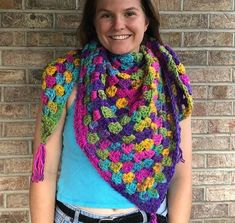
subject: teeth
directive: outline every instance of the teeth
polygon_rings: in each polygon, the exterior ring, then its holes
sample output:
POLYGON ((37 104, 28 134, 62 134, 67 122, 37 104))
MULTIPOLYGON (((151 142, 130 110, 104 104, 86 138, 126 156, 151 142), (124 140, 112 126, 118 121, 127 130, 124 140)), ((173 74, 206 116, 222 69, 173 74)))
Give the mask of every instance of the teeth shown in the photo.
POLYGON ((130 35, 114 35, 116 36, 111 36, 112 39, 119 40, 127 39, 129 36, 130 35))

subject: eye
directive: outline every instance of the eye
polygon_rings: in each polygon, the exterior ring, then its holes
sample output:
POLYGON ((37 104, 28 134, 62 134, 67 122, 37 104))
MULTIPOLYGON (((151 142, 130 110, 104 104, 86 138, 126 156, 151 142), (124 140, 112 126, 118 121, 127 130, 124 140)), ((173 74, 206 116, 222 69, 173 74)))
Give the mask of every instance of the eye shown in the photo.
POLYGON ((112 17, 111 16, 109 13, 104 13, 100 15, 100 18, 108 19, 112 17))
POLYGON ((136 15, 137 14, 133 11, 127 11, 125 14, 126 17, 131 17, 136 15))

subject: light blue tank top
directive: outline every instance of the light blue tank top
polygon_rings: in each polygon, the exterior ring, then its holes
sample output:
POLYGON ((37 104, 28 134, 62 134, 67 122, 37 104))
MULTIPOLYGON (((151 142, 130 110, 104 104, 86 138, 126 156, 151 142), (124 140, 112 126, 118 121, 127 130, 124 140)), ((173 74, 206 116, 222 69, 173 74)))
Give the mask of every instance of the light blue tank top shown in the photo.
MULTIPOLYGON (((123 196, 112 188, 99 174, 95 168, 92 165, 77 143, 75 137, 74 129, 73 125, 74 121, 74 108, 75 106, 73 102, 67 112, 63 134, 63 143, 61 161, 61 171, 57 186, 57 200, 61 201, 61 202, 75 206, 79 206, 95 208, 131 208, 136 206, 129 201, 123 196)), ((156 213, 166 216, 167 212, 166 203, 166 198, 156 213)))

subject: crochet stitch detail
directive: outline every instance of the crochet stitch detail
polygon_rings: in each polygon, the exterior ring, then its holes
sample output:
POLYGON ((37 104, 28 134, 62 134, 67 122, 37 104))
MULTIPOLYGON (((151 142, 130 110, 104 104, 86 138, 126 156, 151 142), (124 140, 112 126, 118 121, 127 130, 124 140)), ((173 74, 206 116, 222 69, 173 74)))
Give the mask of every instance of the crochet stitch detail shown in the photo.
MULTIPOLYGON (((74 124, 77 142, 100 174, 112 187, 143 210, 151 214, 156 212, 165 197, 171 179, 174 173, 176 163, 182 160, 182 152, 179 146, 180 140, 180 133, 179 122, 191 114, 192 106, 191 87, 183 65, 178 60, 171 50, 159 45, 156 41, 152 40, 141 46, 141 52, 122 55, 111 55, 101 46, 94 42, 86 45, 81 55, 81 68, 77 99, 75 107, 75 120, 74 124), (87 116, 92 117, 88 126, 85 119, 87 116), (105 140, 108 144, 104 149, 100 148, 105 140), (90 135, 95 136, 93 142, 89 141, 90 135), (90 60, 96 64, 91 67, 90 60), (160 67, 164 69, 160 76, 160 67), (94 116, 94 110, 99 117, 94 116)), ((157 220, 152 218, 151 223, 157 220)))

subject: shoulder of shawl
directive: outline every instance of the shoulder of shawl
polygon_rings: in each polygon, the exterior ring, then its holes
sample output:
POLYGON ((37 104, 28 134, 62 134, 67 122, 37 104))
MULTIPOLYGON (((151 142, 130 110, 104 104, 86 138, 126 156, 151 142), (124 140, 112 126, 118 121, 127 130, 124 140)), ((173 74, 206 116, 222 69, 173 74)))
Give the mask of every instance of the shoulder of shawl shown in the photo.
POLYGON ((180 106, 181 106, 183 111, 179 112, 179 120, 182 120, 187 117, 192 113, 193 104, 192 91, 190 80, 190 79, 183 64, 180 61, 176 53, 172 48, 167 45, 166 45, 162 47, 164 48, 164 50, 168 57, 168 68, 174 75, 174 82, 172 82, 172 90, 176 97, 183 97, 183 99, 179 100, 180 106))
POLYGON ((77 81, 79 72, 80 58, 81 53, 80 49, 75 51, 71 51, 67 53, 65 57, 59 58, 52 62, 48 64, 44 70, 42 77, 42 87, 41 102, 42 106, 41 137, 41 142, 45 143, 48 137, 52 133, 56 126, 61 116, 63 109, 66 104, 68 98, 71 93, 74 86, 77 81))

